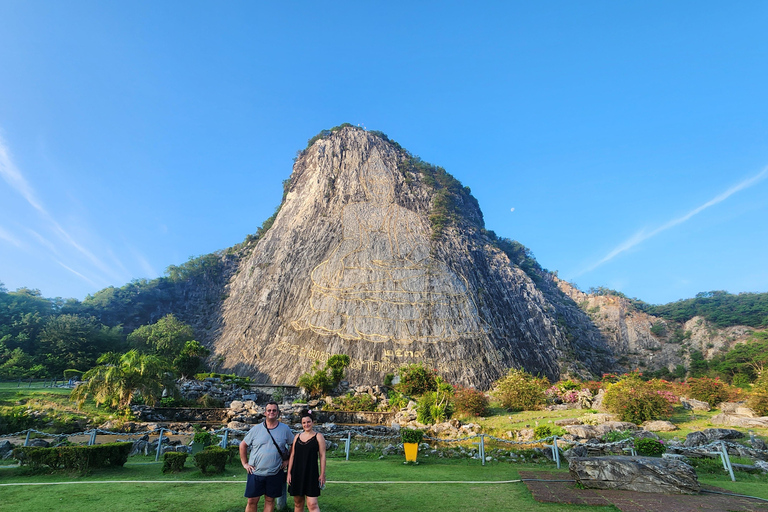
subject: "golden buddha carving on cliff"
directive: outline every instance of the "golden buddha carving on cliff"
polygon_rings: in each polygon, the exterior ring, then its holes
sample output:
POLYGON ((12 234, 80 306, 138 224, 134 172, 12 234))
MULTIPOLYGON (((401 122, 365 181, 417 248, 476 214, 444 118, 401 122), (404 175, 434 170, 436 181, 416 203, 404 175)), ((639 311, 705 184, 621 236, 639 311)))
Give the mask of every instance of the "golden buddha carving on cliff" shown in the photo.
POLYGON ((460 338, 473 337, 483 332, 476 306, 467 293, 467 282, 444 263, 430 256, 429 230, 417 214, 395 203, 394 177, 375 149, 359 169, 360 183, 365 193, 366 201, 347 204, 342 211, 343 240, 311 273, 311 297, 303 315, 290 325, 298 331, 309 329, 324 336, 337 335, 343 339, 406 344, 414 342, 453 342, 460 338))

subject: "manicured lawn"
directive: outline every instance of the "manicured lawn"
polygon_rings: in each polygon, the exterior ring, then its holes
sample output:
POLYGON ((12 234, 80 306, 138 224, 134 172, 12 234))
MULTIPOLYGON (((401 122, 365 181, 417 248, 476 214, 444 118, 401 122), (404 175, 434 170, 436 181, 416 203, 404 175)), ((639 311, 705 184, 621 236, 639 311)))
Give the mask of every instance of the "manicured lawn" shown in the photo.
MULTIPOLYGON (((401 456, 393 456, 378 460, 328 460, 329 484, 319 501, 324 512, 357 512, 453 510, 514 510, 518 512, 545 512, 593 510, 616 511, 612 506, 595 508, 536 503, 523 483, 420 483, 427 481, 494 481, 518 479, 518 470, 542 469, 542 465, 522 465, 492 462, 484 466, 474 460, 424 460, 418 465, 403 465, 401 456), (373 482, 377 481, 409 482, 400 484, 346 483, 340 482, 373 482)), ((61 474, 23 476, 18 468, 0 468, 0 483, 23 482, 93 482, 75 485, 18 486, 0 487, 2 508, 16 512, 47 510, 73 511, 106 510, 110 512, 188 511, 217 512, 244 510, 244 474, 240 466, 229 466, 223 475, 203 476, 188 463, 188 468, 178 475, 162 475, 159 464, 127 464, 124 468, 100 472, 87 477, 74 477, 61 474), (106 480, 150 480, 161 483, 95 483, 106 480), (226 481, 224 483, 201 483, 208 480, 226 481)))

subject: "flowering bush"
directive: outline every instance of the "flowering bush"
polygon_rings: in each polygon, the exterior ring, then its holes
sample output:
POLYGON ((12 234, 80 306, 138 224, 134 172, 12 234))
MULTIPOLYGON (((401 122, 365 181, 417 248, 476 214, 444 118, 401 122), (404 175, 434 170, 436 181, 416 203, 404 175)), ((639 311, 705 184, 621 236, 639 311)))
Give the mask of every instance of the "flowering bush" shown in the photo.
POLYGON ((749 395, 746 402, 747 407, 751 408, 756 413, 760 416, 768 415, 768 393, 762 392, 757 392, 749 395))
POLYGON ((662 390, 657 390, 656 393, 665 399, 670 405, 676 405, 679 401, 679 397, 670 391, 662 390))
POLYGON ((604 389, 604 384, 601 382, 592 380, 590 381, 586 381, 582 383, 582 388, 590 391, 592 395, 597 395, 600 389, 604 389))
POLYGON ((557 404, 564 403, 579 403, 582 408, 590 408, 593 398, 593 394, 588 388, 579 389, 579 384, 569 380, 554 385, 545 390, 545 395, 548 402, 557 404))
POLYGON ((454 409, 456 413, 471 416, 486 416, 489 404, 488 397, 483 393, 473 388, 456 387, 454 394, 454 409))
POLYGON ((729 396, 729 392, 728 385, 717 378, 713 379, 706 377, 688 379, 686 383, 689 389, 689 394, 691 398, 707 402, 711 407, 715 407, 720 403, 727 400, 729 396))
POLYGON ((611 412, 618 415, 621 420, 639 424, 647 420, 666 419, 671 415, 672 406, 665 397, 660 394, 647 383, 642 381, 638 376, 629 374, 618 382, 609 386, 602 404, 611 412))
POLYGON ((510 369, 508 375, 496 382, 492 393, 501 403, 503 407, 512 411, 531 410, 535 410, 540 409, 545 402, 545 390, 549 383, 547 379, 542 377, 535 377, 523 370, 514 369, 510 369))

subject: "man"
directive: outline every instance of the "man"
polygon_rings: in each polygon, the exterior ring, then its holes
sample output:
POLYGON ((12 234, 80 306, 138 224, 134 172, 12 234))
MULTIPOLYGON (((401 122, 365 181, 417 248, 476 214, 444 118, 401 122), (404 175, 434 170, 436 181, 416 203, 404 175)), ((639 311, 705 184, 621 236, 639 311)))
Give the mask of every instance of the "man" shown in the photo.
POLYGON ((272 401, 267 404, 265 412, 265 421, 251 428, 246 436, 239 446, 239 450, 241 462, 248 474, 245 495, 248 500, 245 512, 256 512, 260 496, 265 495, 264 512, 273 512, 275 507, 275 499, 282 496, 286 480, 286 475, 284 471, 288 464, 288 459, 294 435, 288 426, 278 421, 280 412, 276 402, 272 401), (284 461, 281 452, 286 456, 284 461), (250 457, 247 456, 250 448, 250 457))

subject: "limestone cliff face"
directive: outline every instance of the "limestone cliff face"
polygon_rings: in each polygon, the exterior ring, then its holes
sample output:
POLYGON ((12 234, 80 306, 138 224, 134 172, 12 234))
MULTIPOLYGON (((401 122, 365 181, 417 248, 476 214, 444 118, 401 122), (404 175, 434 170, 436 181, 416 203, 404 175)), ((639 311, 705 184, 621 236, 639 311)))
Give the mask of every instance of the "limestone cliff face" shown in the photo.
POLYGON ((436 237, 429 219, 439 202, 438 191, 425 175, 407 169, 408 155, 400 147, 362 129, 348 127, 314 143, 296 161, 285 200, 271 228, 240 263, 228 285, 217 333, 211 337, 214 356, 223 358, 223 369, 253 376, 259 381, 292 384, 318 360, 322 362, 333 354, 347 354, 352 359, 351 380, 376 383, 403 364, 422 362, 436 369, 451 382, 486 387, 513 366, 556 378, 563 372, 587 374, 613 369, 612 353, 582 310, 558 289, 550 274, 542 273, 537 284, 492 243, 482 228, 482 214, 473 199, 458 205, 462 214, 436 237))
POLYGON ((587 314, 591 323, 599 329, 602 337, 618 359, 622 372, 637 369, 657 370, 664 367, 672 371, 678 364, 688 367, 690 360, 690 352, 696 350, 702 352, 705 358, 709 359, 721 351, 726 351, 735 345, 748 340, 753 329, 743 326, 737 326, 721 329, 714 326, 701 317, 695 317, 681 325, 637 310, 628 299, 611 295, 593 295, 584 293, 565 282, 559 281, 558 286, 566 294, 587 314), (682 339, 675 337, 675 330, 683 333, 682 339), (657 328, 652 331, 654 324, 662 327, 657 328))

